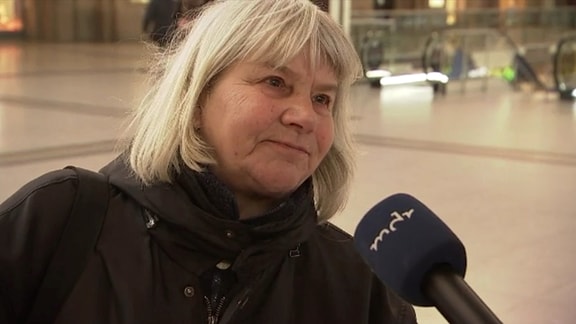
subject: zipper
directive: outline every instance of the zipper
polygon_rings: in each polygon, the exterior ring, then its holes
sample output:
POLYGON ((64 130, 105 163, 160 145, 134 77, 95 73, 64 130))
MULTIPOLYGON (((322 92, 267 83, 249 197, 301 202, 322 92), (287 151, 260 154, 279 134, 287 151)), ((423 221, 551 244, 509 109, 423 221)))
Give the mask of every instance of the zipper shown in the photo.
POLYGON ((151 229, 154 228, 159 220, 159 218, 154 214, 147 209, 144 209, 143 216, 145 221, 145 225, 147 229, 151 229))
POLYGON ((219 324, 225 324, 229 323, 238 310, 243 309, 246 304, 252 291, 252 288, 246 288, 242 292, 238 294, 234 294, 235 297, 231 300, 230 305, 228 305, 219 319, 219 324))
POLYGON ((229 269, 231 264, 226 261, 221 261, 216 265, 214 269, 208 271, 200 277, 203 284, 203 290, 206 292, 210 292, 209 295, 204 294, 204 300, 206 304, 208 316, 208 324, 216 324, 220 322, 221 316, 227 302, 227 295, 230 294, 232 286, 236 284, 235 274, 229 269))
MULTIPOLYGON (((233 298, 228 306, 220 318, 220 312, 218 312, 218 321, 213 322, 209 322, 209 324, 216 324, 220 322, 220 324, 229 324, 236 312, 244 308, 253 293, 253 288, 261 282, 263 275, 261 274, 251 280, 249 286, 248 286, 238 293, 232 294, 233 298)), ((297 258, 301 256, 302 252, 300 251, 301 243, 298 243, 297 246, 292 249, 287 253, 290 258, 297 258)), ((207 297, 204 298, 209 301, 207 297)))
POLYGON ((217 324, 219 320, 221 311, 226 299, 225 295, 222 299, 221 297, 218 304, 214 310, 212 306, 209 298, 205 296, 204 295, 204 299, 205 301, 207 306, 208 316, 208 324, 217 324))

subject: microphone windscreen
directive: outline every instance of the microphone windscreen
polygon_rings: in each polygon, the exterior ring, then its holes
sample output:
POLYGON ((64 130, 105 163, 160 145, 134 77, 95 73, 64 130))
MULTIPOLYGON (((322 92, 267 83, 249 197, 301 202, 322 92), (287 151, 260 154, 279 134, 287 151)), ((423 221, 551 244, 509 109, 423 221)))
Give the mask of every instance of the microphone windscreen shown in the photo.
POLYGON ((372 208, 368 212, 359 223, 354 234, 354 242, 358 251, 380 280, 411 304, 419 306, 433 306, 432 302, 422 292, 421 287, 427 273, 438 265, 447 265, 463 278, 466 270, 466 254, 464 246, 454 233, 428 208, 415 198, 407 194, 396 194, 385 199, 372 208))

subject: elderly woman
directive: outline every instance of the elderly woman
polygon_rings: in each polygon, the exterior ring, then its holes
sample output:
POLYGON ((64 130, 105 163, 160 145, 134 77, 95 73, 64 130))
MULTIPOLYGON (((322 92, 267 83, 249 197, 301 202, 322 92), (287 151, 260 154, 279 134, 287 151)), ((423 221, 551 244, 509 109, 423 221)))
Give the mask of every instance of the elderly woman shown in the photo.
MULTIPOLYGON (((98 239, 54 317, 54 323, 130 323, 311 324, 416 323, 413 308, 380 283, 354 250, 351 237, 328 221, 345 203, 353 166, 347 100, 351 84, 363 72, 355 50, 339 26, 308 0, 230 0, 211 3, 189 23, 159 60, 159 68, 152 73, 152 86, 135 113, 126 152, 100 171, 109 177, 107 208, 98 239)), ((31 311, 37 312, 40 285, 64 229, 80 184, 75 171, 67 169, 52 172, 31 182, 0 206, 0 322, 5 323, 25 323, 31 311)), ((91 207, 79 205, 75 208, 88 213, 91 207)))

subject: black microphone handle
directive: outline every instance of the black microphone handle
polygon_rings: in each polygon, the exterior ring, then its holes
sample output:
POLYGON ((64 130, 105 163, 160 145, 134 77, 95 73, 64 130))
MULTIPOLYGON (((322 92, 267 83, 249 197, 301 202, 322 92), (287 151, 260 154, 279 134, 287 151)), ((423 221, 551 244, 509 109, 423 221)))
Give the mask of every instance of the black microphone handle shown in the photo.
POLYGON ((427 274, 422 283, 422 291, 433 303, 442 315, 452 324, 503 324, 497 317, 480 298, 464 280, 461 276, 455 273, 448 265, 436 267, 427 274))

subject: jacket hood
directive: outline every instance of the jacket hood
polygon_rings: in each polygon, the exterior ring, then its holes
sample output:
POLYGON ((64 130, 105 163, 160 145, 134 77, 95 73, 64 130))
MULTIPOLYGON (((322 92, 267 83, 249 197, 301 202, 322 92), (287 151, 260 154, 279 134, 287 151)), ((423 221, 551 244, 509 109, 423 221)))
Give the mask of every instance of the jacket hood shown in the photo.
POLYGON ((191 176, 192 171, 181 173, 172 184, 162 183, 145 186, 133 173, 122 154, 100 171, 108 175, 110 183, 129 196, 145 209, 158 217, 158 227, 150 231, 153 237, 168 246, 167 250, 175 251, 181 249, 215 257, 212 262, 216 262, 224 258, 234 259, 242 252, 243 258, 250 256, 255 261, 271 253, 287 252, 308 239, 316 226, 317 218, 310 180, 306 182, 284 203, 256 221, 244 222, 223 214, 222 209, 214 205, 220 200, 212 198, 214 191, 207 191, 201 183, 200 177, 191 176))
POLYGON ((137 177, 129 166, 125 154, 122 154, 100 170, 100 172, 109 176, 109 182, 121 191, 129 196, 144 208, 157 215, 168 220, 172 219, 176 220, 181 217, 177 216, 183 211, 189 211, 193 206, 187 201, 186 194, 177 186, 167 183, 161 183, 150 185, 144 185, 137 177), (170 206, 170 208, 165 207, 170 206))

